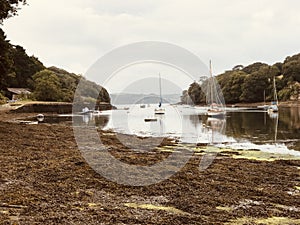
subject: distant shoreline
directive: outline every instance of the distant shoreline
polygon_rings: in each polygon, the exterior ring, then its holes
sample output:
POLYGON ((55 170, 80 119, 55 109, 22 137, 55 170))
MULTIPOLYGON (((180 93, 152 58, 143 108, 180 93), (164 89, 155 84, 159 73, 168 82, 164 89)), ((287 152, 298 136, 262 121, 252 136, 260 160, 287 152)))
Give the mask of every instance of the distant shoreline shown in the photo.
MULTIPOLYGON (((243 102, 239 103, 226 104, 226 107, 252 107, 254 108, 258 106, 266 105, 270 105, 270 102, 265 102, 247 103, 241 103, 243 102)), ((282 101, 284 102, 279 102, 279 107, 300 107, 300 101, 282 101)), ((199 105, 195 105, 198 106, 208 106, 205 104, 201 104, 199 105)), ((179 105, 184 105, 186 104, 178 103, 176 104, 179 105)))
MULTIPOLYGON (((60 110, 58 110, 58 109, 62 107, 66 108, 62 111, 72 111, 72 103, 66 102, 58 102, 38 101, 32 101, 24 102, 20 101, 15 103, 10 104, 6 104, 0 105, 0 110, 18 112, 18 111, 22 112, 24 111, 20 109, 18 110, 16 109, 21 108, 25 106, 25 108, 32 108, 33 104, 37 109, 39 105, 42 106, 46 107, 48 109, 52 107, 53 105, 53 108, 57 108, 57 112, 58 114, 60 110)), ((267 105, 271 104, 269 103, 271 102, 265 102, 267 103, 262 102, 259 102, 255 103, 244 103, 226 104, 226 107, 250 107, 254 108, 258 106, 267 105)), ((279 102, 279 107, 300 107, 300 101, 285 101, 283 102, 279 102)), ((24 112, 39 112, 35 110, 30 111, 26 110, 24 112)), ((174 104, 175 105, 182 105, 184 104, 178 103, 174 104)), ((202 105, 196 105, 199 106, 207 106, 204 104, 200 104, 202 105)), ((108 108, 106 109, 101 109, 103 110, 107 110, 108 108)), ((109 106, 111 106, 110 103, 109 106)))
MULTIPOLYGON (((261 106, 267 104, 265 105, 270 105, 270 102, 260 102, 256 103, 241 103, 231 104, 227 104, 225 105, 230 106, 234 105, 236 107, 254 107, 261 106)), ((279 107, 300 107, 300 101, 285 101, 283 102, 279 102, 279 107)))

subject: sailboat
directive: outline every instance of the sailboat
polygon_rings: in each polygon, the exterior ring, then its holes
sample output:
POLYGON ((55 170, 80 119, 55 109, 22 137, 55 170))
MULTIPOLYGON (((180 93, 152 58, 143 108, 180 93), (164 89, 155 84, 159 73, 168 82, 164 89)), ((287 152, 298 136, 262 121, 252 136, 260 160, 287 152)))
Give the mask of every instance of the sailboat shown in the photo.
POLYGON ((159 82, 160 96, 160 100, 158 108, 156 108, 154 113, 157 115, 161 115, 165 114, 165 110, 166 109, 162 108, 162 94, 161 81, 161 77, 159 73, 159 82))
POLYGON ((207 116, 212 117, 224 117, 225 115, 225 110, 222 108, 221 101, 217 92, 216 84, 215 83, 212 72, 212 64, 210 60, 210 79, 208 80, 209 84, 209 88, 207 96, 207 100, 209 107, 209 108, 207 111, 207 116))
POLYGON ((268 108, 268 113, 274 113, 278 112, 278 102, 277 93, 276 86, 275 77, 273 78, 274 94, 274 100, 268 108))

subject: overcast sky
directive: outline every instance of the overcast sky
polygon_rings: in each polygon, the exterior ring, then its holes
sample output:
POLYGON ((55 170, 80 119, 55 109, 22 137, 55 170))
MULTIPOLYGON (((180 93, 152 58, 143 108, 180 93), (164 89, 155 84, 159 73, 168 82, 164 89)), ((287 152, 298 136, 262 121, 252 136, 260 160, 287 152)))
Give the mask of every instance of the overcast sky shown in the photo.
POLYGON ((218 74, 238 64, 246 65, 258 61, 272 64, 278 61, 283 61, 286 56, 300 52, 300 1, 296 0, 186 0, 77 0, 28 0, 29 6, 23 7, 18 16, 9 19, 4 22, 4 29, 11 43, 23 46, 30 55, 35 55, 47 66, 55 66, 63 68, 71 72, 84 74, 91 65, 104 54, 117 47, 134 42, 150 40, 170 42, 185 48, 199 56, 203 63, 213 59, 214 73, 218 74))

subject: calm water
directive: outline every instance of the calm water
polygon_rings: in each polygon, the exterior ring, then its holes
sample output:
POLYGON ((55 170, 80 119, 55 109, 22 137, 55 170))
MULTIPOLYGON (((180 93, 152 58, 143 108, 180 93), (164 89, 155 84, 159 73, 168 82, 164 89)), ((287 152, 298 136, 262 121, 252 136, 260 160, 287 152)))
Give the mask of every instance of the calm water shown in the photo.
POLYGON ((138 105, 132 105, 130 106, 118 106, 118 110, 103 112, 103 115, 95 117, 91 116, 79 117, 75 120, 82 120, 83 124, 95 125, 104 129, 129 134, 135 134, 141 136, 168 136, 176 138, 185 143, 213 143, 220 146, 241 149, 256 149, 264 151, 300 155, 300 108, 284 108, 280 109, 279 113, 270 115, 266 112, 245 110, 240 108, 229 108, 225 120, 213 119, 205 117, 206 107, 197 107, 164 105, 167 114, 159 116, 154 115, 155 105, 146 106, 146 108, 142 108, 138 105), (146 118, 158 119, 154 122, 144 122, 146 118))

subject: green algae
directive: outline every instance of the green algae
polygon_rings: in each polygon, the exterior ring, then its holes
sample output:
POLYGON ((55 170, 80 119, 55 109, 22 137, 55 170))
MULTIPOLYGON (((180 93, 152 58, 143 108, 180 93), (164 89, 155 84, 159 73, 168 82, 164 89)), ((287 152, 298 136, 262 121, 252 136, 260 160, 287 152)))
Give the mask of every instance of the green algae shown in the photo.
POLYGON ((127 203, 123 205, 127 206, 126 207, 138 209, 138 208, 148 210, 160 210, 170 212, 176 214, 189 214, 181 210, 177 209, 173 207, 168 207, 150 204, 141 204, 131 203, 127 203))
POLYGON ((240 155, 236 155, 232 157, 237 159, 240 158, 241 158, 253 160, 266 161, 286 160, 299 160, 300 158, 292 155, 278 154, 269 153, 258 151, 239 151, 240 155))
MULTIPOLYGON (((262 161, 268 161, 270 162, 278 160, 300 160, 299 156, 290 155, 286 154, 281 154, 264 152, 259 150, 236 150, 228 148, 219 148, 212 145, 204 146, 199 146, 195 147, 195 145, 191 145, 179 144, 176 146, 171 146, 157 147, 156 149, 160 152, 167 152, 171 153, 176 152, 183 150, 187 150, 192 152, 196 155, 197 155, 201 156, 209 153, 213 153, 217 154, 218 152, 221 156, 225 156, 230 157, 236 159, 244 159, 262 161)), ((297 169, 300 169, 298 166, 297 169)))
POLYGON ((227 223, 224 224, 227 225, 237 225, 252 224, 256 224, 273 225, 287 225, 296 224, 300 224, 300 219, 296 219, 285 217, 278 217, 260 218, 242 217, 243 218, 238 218, 227 223))
POLYGON ((230 212, 234 209, 231 207, 227 207, 219 206, 215 208, 218 210, 224 211, 229 212, 230 212))

